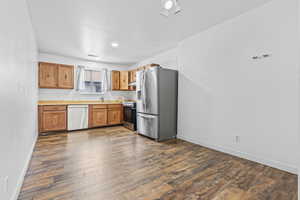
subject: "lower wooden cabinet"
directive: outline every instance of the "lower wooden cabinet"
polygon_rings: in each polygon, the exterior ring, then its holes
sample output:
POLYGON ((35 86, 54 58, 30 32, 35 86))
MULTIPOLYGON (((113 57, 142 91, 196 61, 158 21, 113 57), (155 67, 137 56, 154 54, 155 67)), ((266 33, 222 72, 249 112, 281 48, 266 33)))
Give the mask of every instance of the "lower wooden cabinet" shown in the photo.
MULTIPOLYGON (((94 105, 89 105, 89 128, 92 128, 105 126, 123 124, 123 106, 120 104, 96 104, 94 105)), ((63 105, 57 105, 53 106, 38 106, 39 114, 39 132, 41 133, 59 131, 63 131, 67 130, 67 106, 63 105)))
POLYGON ((94 106, 92 105, 90 105, 89 114, 89 127, 91 128, 103 126, 107 125, 107 108, 94 108, 94 106))
POLYGON ((43 132, 60 131, 67 130, 67 110, 66 106, 39 106, 39 130, 42 134, 43 132))
POLYGON ((121 124, 123 120, 123 106, 120 104, 116 105, 90 105, 89 108, 89 127, 91 128, 105 126, 110 125, 114 125, 121 124))
POLYGON ((122 122, 123 108, 121 107, 116 107, 112 108, 108 108, 108 124, 110 125, 121 124, 122 122))

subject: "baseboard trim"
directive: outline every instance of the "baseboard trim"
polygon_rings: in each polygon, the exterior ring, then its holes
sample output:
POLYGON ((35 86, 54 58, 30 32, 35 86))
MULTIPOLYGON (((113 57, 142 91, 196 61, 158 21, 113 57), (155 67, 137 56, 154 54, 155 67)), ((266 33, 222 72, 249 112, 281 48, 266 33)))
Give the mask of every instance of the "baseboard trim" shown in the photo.
POLYGON ((196 144, 215 150, 225 153, 229 154, 242 158, 249 160, 265 165, 295 174, 298 174, 298 168, 295 166, 288 165, 279 161, 269 159, 261 158, 260 157, 249 154, 249 153, 237 151, 230 148, 222 147, 204 142, 199 141, 198 139, 190 138, 180 135, 179 135, 176 137, 182 140, 196 144))
POLYGON ((36 134, 35 138, 28 155, 27 156, 26 162, 19 179, 17 185, 17 186, 14 193, 13 194, 11 198, 11 200, 17 200, 22 187, 25 176, 29 166, 34 149, 38 138, 38 134, 36 134))

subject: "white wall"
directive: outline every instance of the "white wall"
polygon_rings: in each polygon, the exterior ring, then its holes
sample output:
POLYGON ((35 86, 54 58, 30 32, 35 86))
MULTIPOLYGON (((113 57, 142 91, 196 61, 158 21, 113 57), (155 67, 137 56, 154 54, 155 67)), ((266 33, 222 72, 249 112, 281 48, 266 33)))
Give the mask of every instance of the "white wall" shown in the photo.
MULTIPOLYGON (((131 91, 112 91, 102 95, 81 94, 75 90, 53 89, 39 89, 39 100, 97 100, 103 96, 104 98, 109 100, 122 99, 130 100, 135 98, 135 92, 131 91)), ((83 60, 73 58, 54 55, 42 53, 39 56, 39 61, 50 62, 62 64, 69 64, 75 66, 75 75, 76 73, 77 65, 81 65, 100 69, 105 68, 109 70, 128 70, 130 66, 122 65, 117 65, 95 62, 91 62, 83 60)), ((76 84, 76 77, 75 79, 75 86, 76 84)))
POLYGON ((292 172, 297 172, 297 136, 298 132, 297 125, 299 121, 298 112, 299 97, 298 93, 297 16, 297 0, 274 0, 261 7, 218 25, 185 40, 179 44, 177 50, 171 50, 172 54, 162 54, 146 60, 159 64, 164 62, 177 55, 178 63, 177 67, 180 73, 179 84, 179 121, 178 126, 180 138, 263 163, 292 172), (272 57, 253 61, 252 56, 260 55, 266 53, 271 53, 272 57), (240 141, 236 143, 236 136, 240 137, 240 141))
POLYGON ((145 65, 154 63, 155 64, 159 64, 164 67, 177 70, 178 69, 177 48, 173 48, 149 58, 142 61, 130 67, 132 68, 136 68, 145 65))
POLYGON ((37 50, 34 36, 25 0, 2 0, 0 3, 0 22, 1 26, 0 33, 0 100, 0 121, 1 125, 0 144, 0 200, 16 199, 19 190, 21 186, 23 177, 26 171, 28 162, 30 158, 33 146, 35 143, 37 135, 37 109, 36 105, 37 99, 37 83, 36 79, 37 73, 37 50), (8 187, 6 192, 4 181, 5 177, 8 177, 8 187))

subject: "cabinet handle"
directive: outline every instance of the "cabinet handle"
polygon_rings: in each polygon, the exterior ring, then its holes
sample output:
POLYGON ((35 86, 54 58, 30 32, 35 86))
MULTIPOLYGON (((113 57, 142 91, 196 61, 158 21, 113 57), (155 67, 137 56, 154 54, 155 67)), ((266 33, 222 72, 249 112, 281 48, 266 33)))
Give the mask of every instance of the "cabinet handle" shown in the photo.
POLYGON ((65 80, 67 80, 67 75, 65 75, 65 80))

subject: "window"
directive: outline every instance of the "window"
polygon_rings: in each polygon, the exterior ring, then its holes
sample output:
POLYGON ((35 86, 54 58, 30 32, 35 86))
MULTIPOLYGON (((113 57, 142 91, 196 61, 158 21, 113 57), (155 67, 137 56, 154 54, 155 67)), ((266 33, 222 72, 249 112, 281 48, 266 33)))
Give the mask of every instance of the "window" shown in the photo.
POLYGON ((97 70, 81 66, 78 66, 78 71, 77 86, 77 90, 82 93, 93 93, 98 94, 105 93, 107 90, 108 81, 107 78, 107 69, 97 70))

